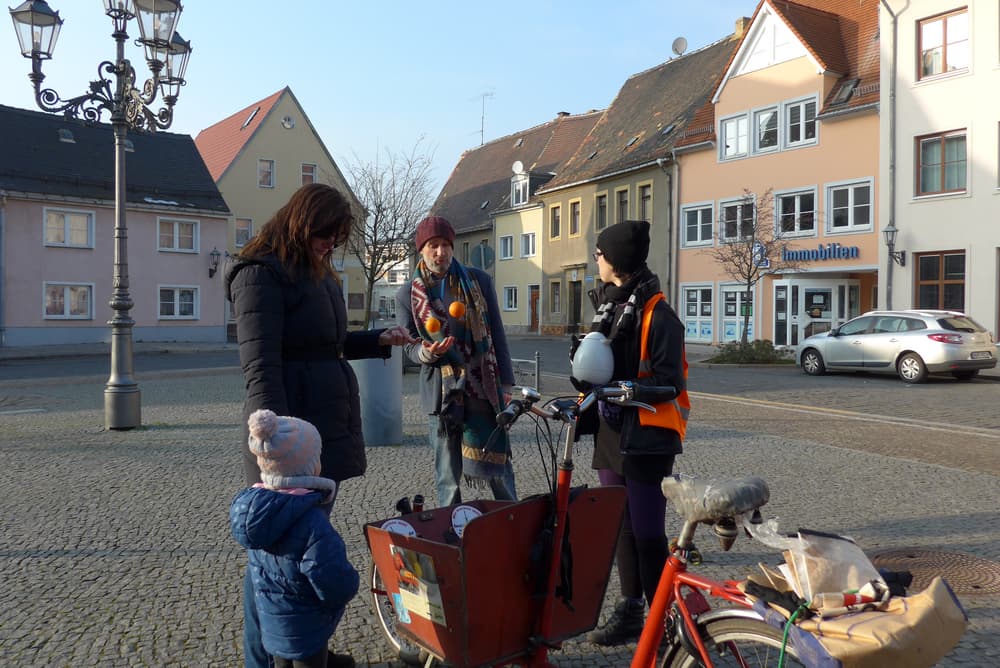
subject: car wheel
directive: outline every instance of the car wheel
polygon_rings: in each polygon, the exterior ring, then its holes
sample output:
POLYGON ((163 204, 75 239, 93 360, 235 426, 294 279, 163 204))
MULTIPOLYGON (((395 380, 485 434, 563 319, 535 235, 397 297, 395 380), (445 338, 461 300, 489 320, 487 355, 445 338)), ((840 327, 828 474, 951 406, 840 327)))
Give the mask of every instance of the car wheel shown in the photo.
POLYGON ((903 381, 910 384, 923 383, 927 376, 927 369, 920 356, 914 353, 907 353, 900 358, 897 364, 897 368, 898 374, 903 381))
POLYGON ((811 348, 803 352, 801 360, 801 366, 806 374, 817 376, 825 373, 825 364, 820 353, 816 350, 811 348))
POLYGON ((969 381, 975 377, 979 374, 979 370, 965 370, 963 371, 958 371, 952 372, 953 377, 961 381, 969 381))

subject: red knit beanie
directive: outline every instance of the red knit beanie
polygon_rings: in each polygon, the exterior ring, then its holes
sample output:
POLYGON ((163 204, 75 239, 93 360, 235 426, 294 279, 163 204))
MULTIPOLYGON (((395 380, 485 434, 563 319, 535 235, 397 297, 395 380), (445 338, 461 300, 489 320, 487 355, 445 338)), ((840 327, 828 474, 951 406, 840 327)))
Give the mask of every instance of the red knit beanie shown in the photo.
POLYGON ((432 238, 436 237, 440 237, 448 241, 453 247, 455 238, 455 232, 449 221, 442 217, 438 216, 430 216, 423 219, 417 226, 415 236, 415 243, 417 251, 420 251, 425 244, 432 238))

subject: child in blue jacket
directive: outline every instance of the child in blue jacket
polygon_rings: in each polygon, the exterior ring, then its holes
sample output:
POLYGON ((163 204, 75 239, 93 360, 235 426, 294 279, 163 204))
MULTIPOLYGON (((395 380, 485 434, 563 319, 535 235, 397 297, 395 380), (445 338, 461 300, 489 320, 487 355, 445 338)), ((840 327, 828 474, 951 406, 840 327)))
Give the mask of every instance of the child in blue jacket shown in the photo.
POLYGON ((327 645, 348 603, 359 589, 359 575, 347 559, 345 544, 328 519, 337 490, 337 482, 319 476, 322 441, 317 429, 307 421, 291 417, 280 417, 269 410, 258 410, 249 417, 249 448, 256 455, 263 481, 238 493, 230 507, 230 522, 233 538, 249 551, 249 565, 264 648, 274 659, 275 668, 325 668, 327 659, 327 645))

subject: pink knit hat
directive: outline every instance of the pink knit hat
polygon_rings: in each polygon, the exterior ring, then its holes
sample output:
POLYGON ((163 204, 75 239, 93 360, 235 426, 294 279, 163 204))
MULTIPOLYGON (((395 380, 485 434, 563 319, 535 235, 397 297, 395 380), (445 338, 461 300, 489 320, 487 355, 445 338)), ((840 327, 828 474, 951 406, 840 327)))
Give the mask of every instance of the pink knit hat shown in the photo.
POLYGON ((420 251, 425 244, 431 239, 435 237, 440 237, 446 240, 454 246, 455 232, 452 226, 448 220, 439 216, 429 216, 420 221, 416 229, 415 236, 415 243, 417 251, 420 251))
POLYGON ((272 410, 262 409, 251 414, 248 420, 250 434, 248 444, 252 453, 256 455, 262 481, 266 487, 273 489, 309 486, 303 478, 318 476, 321 471, 320 457, 322 446, 322 439, 316 428, 307 421, 292 417, 279 417, 272 410))

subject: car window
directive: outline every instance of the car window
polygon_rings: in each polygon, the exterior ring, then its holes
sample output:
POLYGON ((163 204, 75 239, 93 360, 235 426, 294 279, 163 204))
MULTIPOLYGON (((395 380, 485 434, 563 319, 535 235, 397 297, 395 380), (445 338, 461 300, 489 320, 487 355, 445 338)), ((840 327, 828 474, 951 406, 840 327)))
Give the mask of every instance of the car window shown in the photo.
POLYGON ((966 317, 949 317, 937 319, 938 324, 944 329, 953 331, 968 332, 979 332, 985 330, 981 326, 970 318, 966 317))
POLYGON ((897 317, 878 317, 873 328, 873 333, 893 333, 901 330, 902 319, 897 317))
POLYGON ((920 319, 912 318, 903 318, 903 327, 901 327, 901 331, 915 331, 927 328, 926 323, 920 319))
POLYGON ((872 324, 873 318, 869 316, 861 317, 846 323, 838 329, 838 334, 844 336, 862 334, 866 332, 872 324))

